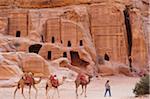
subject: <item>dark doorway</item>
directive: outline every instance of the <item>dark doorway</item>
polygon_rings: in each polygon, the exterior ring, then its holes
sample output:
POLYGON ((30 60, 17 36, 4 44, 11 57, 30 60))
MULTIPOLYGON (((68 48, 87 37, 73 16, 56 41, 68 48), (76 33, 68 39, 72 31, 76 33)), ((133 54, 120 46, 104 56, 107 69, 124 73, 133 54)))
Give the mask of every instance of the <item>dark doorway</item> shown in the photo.
POLYGON ((61 45, 63 43, 62 39, 61 41, 61 45))
POLYGON ((81 59, 80 58, 78 52, 72 51, 70 51, 71 59, 71 64, 75 66, 82 67, 86 67, 89 63, 81 59))
POLYGON ((110 60, 109 55, 105 53, 104 55, 104 59, 108 61, 110 60))
POLYGON ((41 35, 41 41, 44 42, 44 37, 45 36, 41 35))
POLYGON ((16 31, 16 37, 20 37, 21 33, 20 31, 16 31))
POLYGON ((42 46, 41 44, 33 44, 35 45, 31 45, 29 48, 29 52, 31 53, 35 53, 38 54, 39 51, 42 46))
POLYGON ((68 41, 68 42, 67 46, 70 47, 71 47, 71 41, 68 41))
POLYGON ((63 57, 67 57, 67 53, 65 52, 63 52, 63 57))
POLYGON ((80 40, 80 46, 83 46, 83 42, 84 41, 80 40))
POLYGON ((56 38, 52 37, 52 43, 55 43, 55 39, 56 38))
POLYGON ((50 59, 51 61, 51 51, 48 51, 48 54, 47 59, 50 59))

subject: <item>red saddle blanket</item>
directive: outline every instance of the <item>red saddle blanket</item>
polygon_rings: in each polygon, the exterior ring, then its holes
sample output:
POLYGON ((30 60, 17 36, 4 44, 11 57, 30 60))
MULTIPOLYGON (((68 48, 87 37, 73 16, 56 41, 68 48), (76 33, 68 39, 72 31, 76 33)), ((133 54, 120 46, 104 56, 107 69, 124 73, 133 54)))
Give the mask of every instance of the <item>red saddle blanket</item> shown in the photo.
POLYGON ((26 76, 25 79, 25 83, 28 84, 33 84, 33 78, 29 76, 26 76))
POLYGON ((50 81, 53 87, 57 88, 59 85, 58 79, 57 79, 53 76, 51 76, 50 79, 50 81))
POLYGON ((84 74, 80 74, 79 73, 78 78, 80 81, 80 83, 84 84, 87 83, 87 80, 85 75, 84 74))

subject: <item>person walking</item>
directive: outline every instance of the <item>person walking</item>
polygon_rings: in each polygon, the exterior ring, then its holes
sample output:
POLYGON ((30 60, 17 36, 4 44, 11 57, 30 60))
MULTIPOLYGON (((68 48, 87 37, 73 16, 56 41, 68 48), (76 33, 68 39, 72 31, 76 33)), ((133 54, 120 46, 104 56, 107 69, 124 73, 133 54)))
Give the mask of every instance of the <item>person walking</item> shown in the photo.
POLYGON ((110 98, 111 97, 111 93, 110 89, 109 80, 107 80, 107 82, 105 84, 105 92, 104 96, 105 98, 108 91, 109 93, 110 98))

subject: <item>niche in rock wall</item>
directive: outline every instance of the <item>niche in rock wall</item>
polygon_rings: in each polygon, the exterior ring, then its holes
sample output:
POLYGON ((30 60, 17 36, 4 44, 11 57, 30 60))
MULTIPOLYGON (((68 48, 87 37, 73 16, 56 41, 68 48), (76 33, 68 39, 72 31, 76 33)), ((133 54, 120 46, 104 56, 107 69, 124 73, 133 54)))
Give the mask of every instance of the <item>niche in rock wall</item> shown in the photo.
POLYGON ((65 51, 63 54, 63 57, 67 57, 67 53, 65 51))
POLYGON ((48 51, 47 59, 50 59, 51 61, 51 53, 52 55, 51 51, 48 51))
POLYGON ((83 42, 84 41, 80 40, 80 46, 83 46, 83 42))
POLYGON ((70 47, 71 47, 71 41, 68 41, 68 42, 67 46, 70 47))
POLYGON ((79 54, 78 52, 74 51, 70 51, 71 60, 71 64, 78 67, 85 67, 90 64, 88 63, 90 62, 83 61, 85 60, 80 59, 79 54))
POLYGON ((55 43, 55 39, 56 38, 52 37, 52 43, 55 43))
POLYGON ((33 44, 35 45, 31 45, 29 48, 29 52, 31 53, 35 53, 38 54, 39 51, 42 46, 41 44, 33 44))
POLYGON ((110 61, 108 60, 110 59, 108 54, 106 52, 104 55, 104 58, 106 61, 110 61))
POLYGON ((16 31, 16 37, 20 37, 21 36, 21 32, 20 31, 16 31))
POLYGON ((44 37, 45 36, 41 35, 41 41, 44 42, 44 37))

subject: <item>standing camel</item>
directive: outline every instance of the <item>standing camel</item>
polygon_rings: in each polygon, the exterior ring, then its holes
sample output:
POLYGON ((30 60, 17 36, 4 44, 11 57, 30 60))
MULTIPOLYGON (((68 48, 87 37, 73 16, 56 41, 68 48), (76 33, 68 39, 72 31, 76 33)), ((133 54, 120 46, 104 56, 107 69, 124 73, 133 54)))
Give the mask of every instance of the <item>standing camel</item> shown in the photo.
POLYGON ((29 86, 29 99, 30 99, 31 87, 33 87, 36 91, 35 99, 36 97, 37 99, 37 91, 38 91, 36 87, 35 88, 35 84, 37 84, 41 82, 41 76, 40 78, 37 82, 33 77, 33 75, 29 75, 25 77, 27 78, 24 77, 25 75, 18 81, 17 87, 14 92, 14 99, 15 99, 15 96, 18 89, 21 89, 21 92, 24 98, 25 99, 26 99, 24 95, 24 88, 25 86, 29 86))
POLYGON ((88 76, 82 73, 79 73, 75 81, 76 91, 76 96, 78 96, 78 88, 81 84, 82 88, 81 96, 83 93, 84 91, 85 97, 87 97, 86 92, 87 86, 90 82, 92 77, 90 76, 88 76))
MULTIPOLYGON (((52 75, 51 74, 50 79, 49 78, 46 84, 46 89, 45 87, 46 91, 46 96, 48 99, 48 91, 53 88, 57 91, 58 97, 60 97, 59 94, 59 92, 58 87, 63 84, 66 78, 67 77, 62 77, 62 79, 57 79, 55 74, 54 76, 52 75)), ((54 92, 52 96, 53 98, 54 94, 54 92)))

